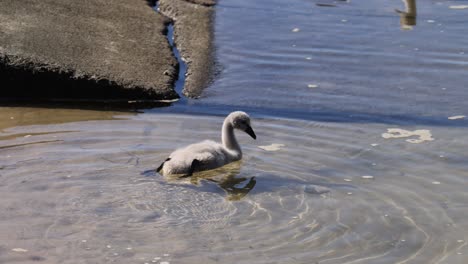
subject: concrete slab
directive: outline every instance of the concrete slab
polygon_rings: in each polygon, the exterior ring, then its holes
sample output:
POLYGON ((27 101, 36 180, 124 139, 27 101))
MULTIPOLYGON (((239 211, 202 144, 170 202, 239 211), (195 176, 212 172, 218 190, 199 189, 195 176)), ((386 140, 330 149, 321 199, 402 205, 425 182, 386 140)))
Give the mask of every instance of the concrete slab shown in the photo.
POLYGON ((75 100, 150 100, 173 99, 179 97, 173 89, 173 84, 177 76, 177 62, 173 55, 164 33, 168 19, 154 11, 145 0, 83 0, 79 1, 59 0, 34 0, 22 1, 0 0, 0 99, 34 99, 54 100, 58 99, 75 100))
POLYGON ((214 5, 216 1, 212 0, 160 0, 159 3, 160 12, 165 15, 174 20, 174 35, 175 43, 183 59, 187 65, 187 70, 183 94, 189 97, 195 98, 200 96, 203 90, 211 81, 215 66, 214 63, 214 49, 212 41, 213 35, 214 5))

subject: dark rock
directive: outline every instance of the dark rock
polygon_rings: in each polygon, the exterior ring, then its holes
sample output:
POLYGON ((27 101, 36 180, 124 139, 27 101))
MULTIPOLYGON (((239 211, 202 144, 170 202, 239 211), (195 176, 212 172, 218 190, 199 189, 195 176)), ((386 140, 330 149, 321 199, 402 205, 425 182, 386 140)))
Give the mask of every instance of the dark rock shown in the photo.
POLYGON ((22 1, 0 0, 0 80, 2 84, 0 90, 0 99, 17 98, 31 98, 47 100, 67 99, 88 100, 149 100, 174 99, 179 97, 172 88, 177 75, 177 62, 164 35, 165 25, 170 22, 163 16, 158 14, 143 0, 118 0, 114 1, 96 0, 77 1, 59 0, 34 0, 22 1))

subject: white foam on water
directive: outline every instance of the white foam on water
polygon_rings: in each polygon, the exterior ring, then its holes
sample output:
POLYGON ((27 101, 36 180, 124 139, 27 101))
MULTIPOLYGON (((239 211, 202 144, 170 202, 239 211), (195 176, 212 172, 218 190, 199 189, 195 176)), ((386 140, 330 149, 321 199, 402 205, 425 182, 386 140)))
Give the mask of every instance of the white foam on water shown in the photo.
POLYGON ((410 143, 417 144, 435 140, 432 136, 431 131, 426 129, 414 130, 415 131, 406 130, 398 128, 389 128, 386 133, 382 133, 382 137, 386 139, 399 138, 406 138, 416 136, 419 138, 415 139, 406 139, 405 141, 410 143))
POLYGON ((282 144, 272 143, 274 144, 263 146, 259 146, 257 147, 266 151, 277 151, 281 149, 281 148, 285 146, 286 145, 282 144))
POLYGON ((12 251, 17 252, 23 253, 24 252, 28 252, 28 250, 27 249, 19 248, 13 248, 12 251))
POLYGON ((463 119, 467 116, 463 115, 458 115, 454 116, 448 117, 449 120, 454 120, 463 119))
POLYGON ((451 9, 468 9, 468 5, 453 5, 448 7, 451 9))

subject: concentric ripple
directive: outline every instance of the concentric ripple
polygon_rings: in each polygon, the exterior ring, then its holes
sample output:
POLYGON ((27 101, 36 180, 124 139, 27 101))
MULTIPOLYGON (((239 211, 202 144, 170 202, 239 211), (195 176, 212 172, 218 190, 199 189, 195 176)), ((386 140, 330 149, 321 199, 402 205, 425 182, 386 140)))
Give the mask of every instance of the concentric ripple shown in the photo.
POLYGON ((6 130, 1 136, 9 139, 0 141, 0 146, 19 145, 1 150, 0 189, 2 196, 0 225, 3 233, 11 238, 2 247, 8 251, 0 260, 25 259, 38 256, 52 263, 72 263, 78 260, 96 262, 137 263, 163 259, 177 263, 442 263, 462 263, 465 258, 468 224, 466 214, 468 201, 463 183, 468 175, 464 152, 468 140, 463 128, 451 128, 423 127, 432 131, 435 141, 412 145, 403 138, 386 139, 381 136, 389 128, 383 125, 314 122, 282 119, 254 118, 253 126, 259 138, 255 142, 241 132, 237 134, 246 155, 242 162, 186 180, 167 179, 152 171, 174 148, 207 138, 218 139, 223 117, 152 114, 146 113, 124 120, 81 122, 57 125, 19 127, 6 130), (16 143, 32 143, 53 139, 58 142, 23 146, 16 143), (268 151, 258 147, 281 143, 281 148, 268 151), (245 190, 233 200, 234 190, 245 190), (23 254, 11 250, 15 248, 29 250, 23 254), (27 138, 13 136, 22 134, 35 133, 27 138), (254 181, 253 188, 243 189, 254 181))

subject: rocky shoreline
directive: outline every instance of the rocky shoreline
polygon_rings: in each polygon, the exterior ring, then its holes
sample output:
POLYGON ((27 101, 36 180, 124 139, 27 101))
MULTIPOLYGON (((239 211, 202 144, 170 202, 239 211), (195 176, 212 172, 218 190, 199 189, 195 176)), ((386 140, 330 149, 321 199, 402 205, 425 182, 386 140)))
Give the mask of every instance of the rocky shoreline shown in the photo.
POLYGON ((174 90, 174 84, 178 76, 178 63, 166 38, 167 25, 173 21, 175 32, 175 43, 188 67, 184 92, 186 96, 197 97, 210 80, 213 62, 212 55, 212 23, 215 1, 203 0, 163 0, 159 1, 160 13, 154 11, 151 7, 151 1, 139 0, 119 0, 111 2, 100 0, 89 0, 85 3, 61 0, 33 0, 25 2, 0 0, 0 80, 3 86, 0 90, 0 100, 11 102, 16 100, 41 101, 80 101, 99 102, 110 101, 114 102, 137 101, 169 101, 178 99, 180 95, 174 90))

